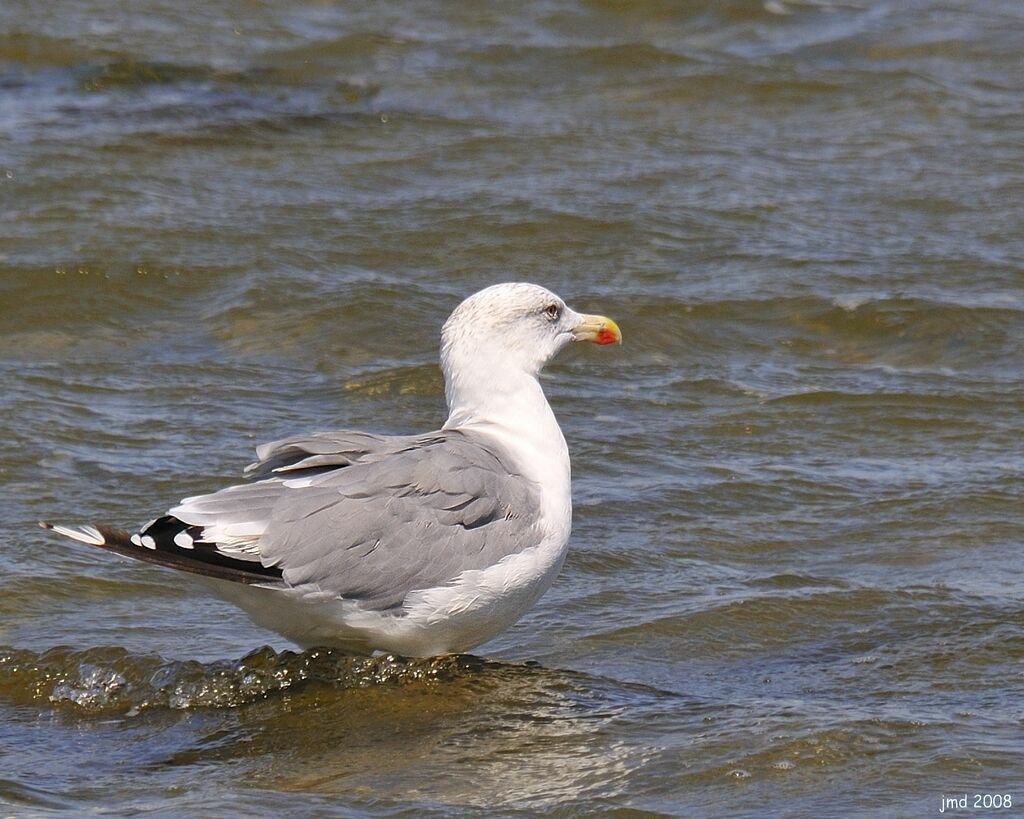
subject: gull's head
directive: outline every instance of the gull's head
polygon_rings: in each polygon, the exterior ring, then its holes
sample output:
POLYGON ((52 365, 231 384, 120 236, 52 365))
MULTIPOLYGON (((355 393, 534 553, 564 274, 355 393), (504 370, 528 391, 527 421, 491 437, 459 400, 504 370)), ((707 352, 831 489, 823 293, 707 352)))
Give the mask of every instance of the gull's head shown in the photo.
POLYGON ((450 316, 443 327, 441 348, 442 360, 451 356, 485 356, 496 363, 522 370, 535 375, 569 341, 588 341, 600 344, 621 343, 621 334, 615 322, 603 316, 580 314, 568 307, 561 298, 546 288, 531 283, 503 283, 486 288, 465 299, 450 316))
POLYGON ((453 312, 442 329, 441 362, 450 403, 456 382, 467 378, 491 385, 513 379, 517 375, 536 376, 547 362, 570 341, 588 341, 599 344, 621 343, 621 334, 615 322, 603 316, 582 314, 569 308, 560 297, 543 287, 528 283, 503 283, 486 288, 465 299, 453 312))

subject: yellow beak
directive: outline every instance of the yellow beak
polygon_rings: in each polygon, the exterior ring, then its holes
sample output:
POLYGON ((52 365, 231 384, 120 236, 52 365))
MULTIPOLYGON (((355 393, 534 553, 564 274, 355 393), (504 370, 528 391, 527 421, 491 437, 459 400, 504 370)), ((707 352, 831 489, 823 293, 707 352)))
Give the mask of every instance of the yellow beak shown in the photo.
POLYGON ((581 321, 573 330, 573 339, 579 341, 588 341, 600 344, 622 343, 622 336, 619 327, 612 319, 598 315, 581 315, 581 321))

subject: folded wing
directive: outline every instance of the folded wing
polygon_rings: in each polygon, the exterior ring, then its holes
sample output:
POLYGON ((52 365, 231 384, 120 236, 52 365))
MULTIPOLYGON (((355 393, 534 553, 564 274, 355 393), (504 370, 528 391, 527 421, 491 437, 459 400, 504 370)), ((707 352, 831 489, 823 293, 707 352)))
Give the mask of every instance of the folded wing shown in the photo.
POLYGON ((418 437, 385 437, 356 433, 333 433, 287 439, 258 449, 258 461, 248 470, 262 479, 187 499, 131 539, 142 550, 174 553, 179 563, 202 562, 207 575, 210 561, 226 565, 232 572, 266 577, 266 583, 313 587, 377 610, 398 608, 411 591, 445 585, 464 571, 485 568, 540 542, 539 503, 535 485, 518 474, 506 454, 490 440, 454 430, 418 437))

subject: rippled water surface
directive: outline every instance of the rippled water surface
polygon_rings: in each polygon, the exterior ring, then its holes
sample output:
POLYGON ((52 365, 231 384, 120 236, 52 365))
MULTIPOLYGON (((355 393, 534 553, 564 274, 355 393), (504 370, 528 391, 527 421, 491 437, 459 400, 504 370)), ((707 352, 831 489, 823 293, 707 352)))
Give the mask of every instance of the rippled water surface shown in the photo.
POLYGON ((9 0, 0 6, 0 480, 0 801, 6 814, 390 815, 624 812, 694 815, 937 815, 943 795, 1006 794, 1024 805, 1024 517, 1024 70, 1024 11, 1018 2, 772 1, 333 4, 308 2, 113 3, 9 0), (567 349, 544 382, 574 455, 574 544, 559 582, 521 623, 472 657, 347 659, 327 652, 299 653, 187 579, 54 539, 34 526, 38 518, 138 525, 177 500, 235 479, 257 442, 332 425, 398 432, 436 428, 445 411, 435 352, 440 324, 462 296, 508 278, 545 283, 578 308, 620 320, 622 349, 567 349))

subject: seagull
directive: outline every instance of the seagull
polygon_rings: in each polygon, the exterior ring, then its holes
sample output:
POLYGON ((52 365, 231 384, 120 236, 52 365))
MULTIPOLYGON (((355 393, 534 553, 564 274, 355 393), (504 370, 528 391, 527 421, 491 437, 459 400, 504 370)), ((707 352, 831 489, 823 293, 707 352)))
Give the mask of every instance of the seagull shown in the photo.
POLYGON ((111 552, 197 575, 259 624, 305 648, 325 646, 356 655, 381 651, 413 657, 465 652, 506 630, 529 610, 554 581, 566 556, 571 526, 570 460, 565 439, 539 382, 540 369, 568 342, 621 343, 621 331, 611 318, 577 313, 551 291, 531 283, 502 283, 483 289, 461 302, 442 327, 440 354, 449 417, 440 429, 426 434, 390 436, 346 430, 299 435, 259 446, 256 461, 245 468, 250 481, 186 499, 136 532, 102 524, 66 526, 40 521, 41 527, 111 552))

